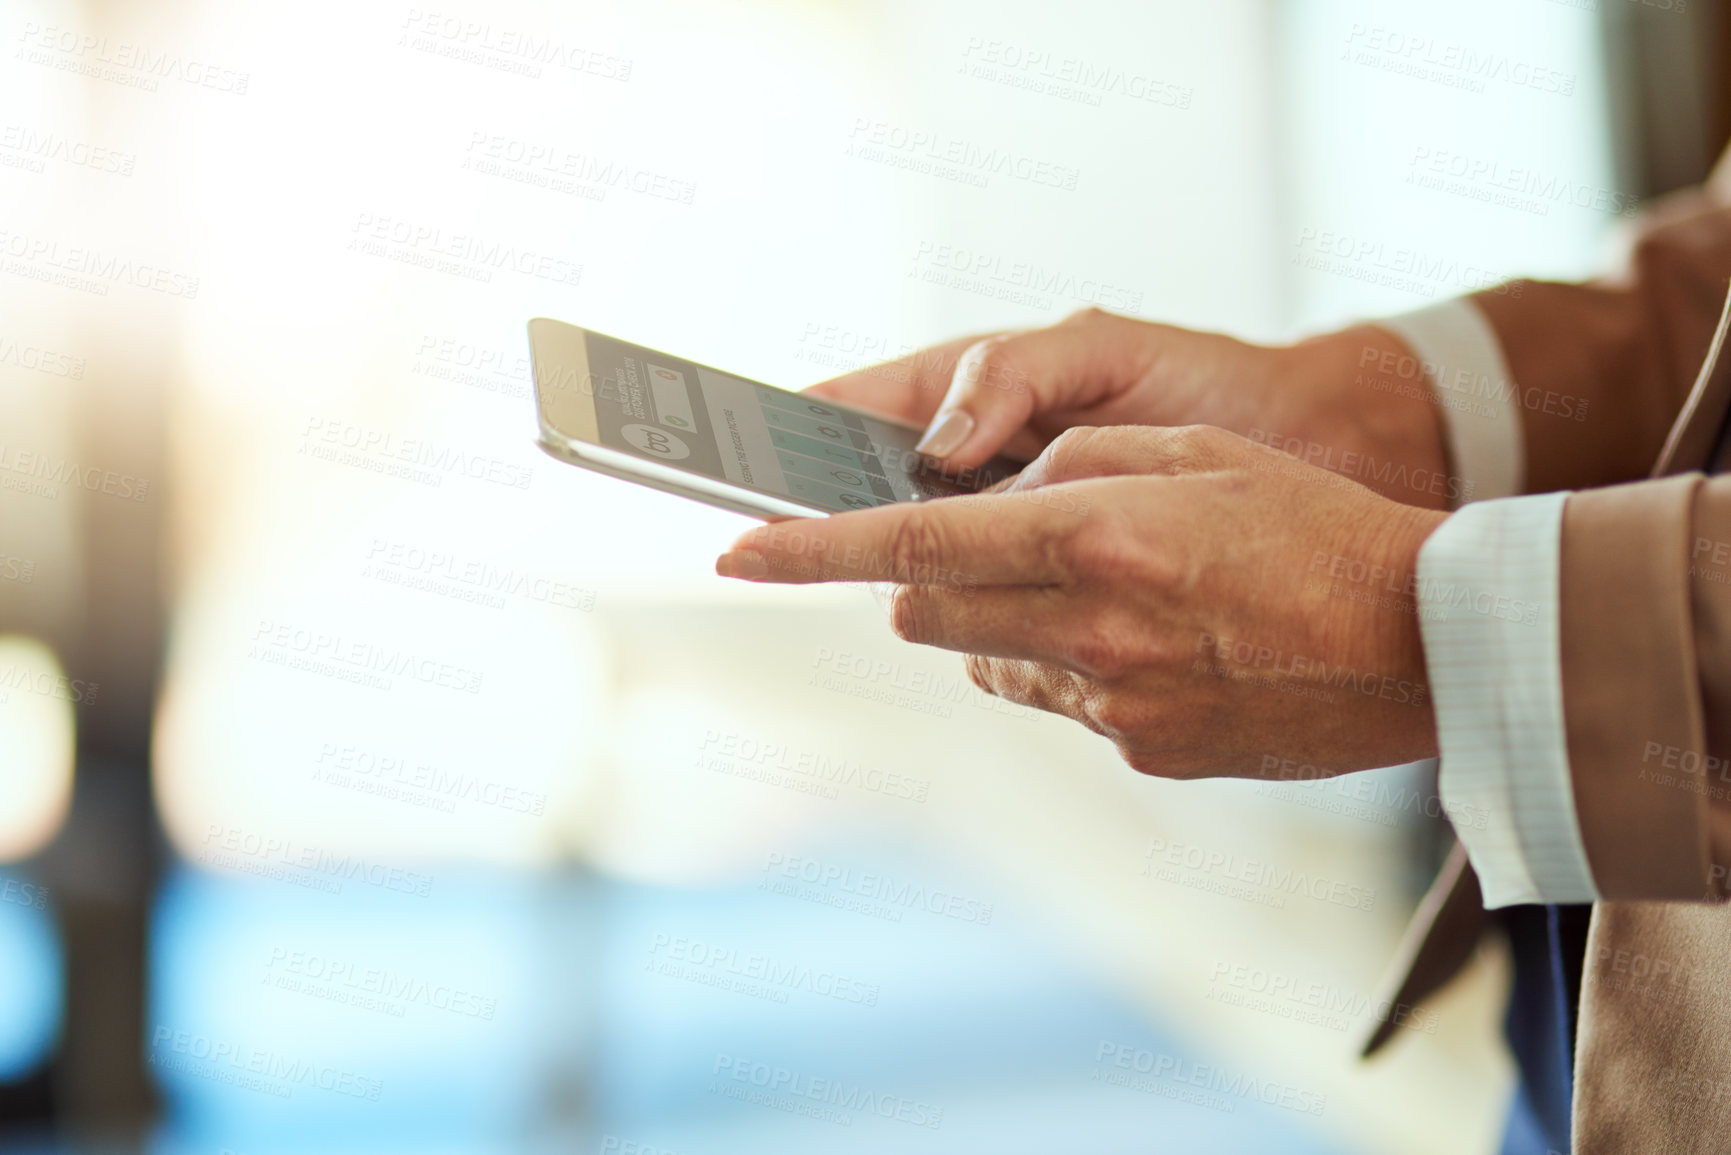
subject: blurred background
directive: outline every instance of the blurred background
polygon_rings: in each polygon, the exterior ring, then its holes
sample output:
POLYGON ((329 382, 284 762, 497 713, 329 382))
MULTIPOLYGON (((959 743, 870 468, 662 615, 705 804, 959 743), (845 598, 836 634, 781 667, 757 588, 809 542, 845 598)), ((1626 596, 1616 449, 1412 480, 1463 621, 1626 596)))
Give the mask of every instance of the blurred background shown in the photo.
POLYGON ((898 643, 865 589, 749 588, 712 577, 712 559, 745 520, 556 464, 535 451, 524 321, 551 315, 790 388, 967 332, 1046 323, 1086 305, 1276 342, 1524 275, 1579 278, 1603 266, 1646 199, 1703 177, 1727 131, 1727 42, 1717 5, 1667 0, 892 2, 853 0, 521 0, 453 5, 3 0, 0 27, 0 1147, 17 1151, 282 1152, 1467 1152, 1493 1149, 1511 1084, 1497 1032, 1507 969, 1495 943, 1373 1063, 1353 1057, 1382 973, 1446 837, 1424 766, 1323 783, 1161 782, 1135 776, 1092 734, 974 692, 955 656, 898 643), (1350 898, 1234 881, 1272 871, 1350 898))

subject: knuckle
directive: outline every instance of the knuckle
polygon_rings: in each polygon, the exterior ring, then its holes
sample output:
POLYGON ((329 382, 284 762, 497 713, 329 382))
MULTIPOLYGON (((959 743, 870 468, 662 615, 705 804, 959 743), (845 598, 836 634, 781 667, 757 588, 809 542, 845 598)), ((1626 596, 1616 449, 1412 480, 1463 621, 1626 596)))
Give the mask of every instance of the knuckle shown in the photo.
POLYGON ((1071 640, 1067 648, 1071 665, 1086 676, 1102 682, 1116 681, 1129 674, 1136 664, 1134 643, 1130 633, 1109 617, 1103 616, 1088 624, 1080 634, 1071 640))
MULTIPOLYGON (((1116 591, 1117 597, 1150 595, 1165 598, 1181 597, 1194 590, 1205 575, 1205 567, 1182 542, 1151 541, 1128 512, 1103 505, 1055 534, 1050 540, 1051 564, 1077 586, 1116 591)), ((1097 611, 1099 620, 1091 627, 1094 632, 1124 638, 1145 633, 1146 622, 1119 604, 1108 604, 1097 611)))
POLYGON ((924 600, 916 587, 898 585, 893 588, 890 595, 890 622, 892 630, 898 638, 911 643, 925 643, 929 638, 927 615, 921 604, 924 600))
POLYGON ((986 339, 976 346, 971 381, 975 386, 1010 392, 1027 389, 1027 373, 1020 368, 1019 343, 1027 339, 1022 333, 986 339))
POLYGON ((1132 770, 1144 775, 1173 780, 1194 780, 1212 776, 1208 764, 1192 755, 1184 752, 1143 748, 1121 742, 1116 744, 1121 758, 1132 770))
POLYGON ((1169 776, 1165 771, 1166 760, 1159 754, 1149 751, 1137 749, 1121 743, 1116 746, 1122 759, 1131 769, 1140 774, 1157 777, 1169 776))
POLYGON ((1092 580, 1110 580, 1122 570, 1130 540, 1124 527, 1117 525, 1115 517, 1089 518, 1069 527, 1057 540, 1059 559, 1065 570, 1075 576, 1092 580))
POLYGON ((1098 731, 1118 744, 1123 745, 1141 729, 1146 719, 1141 705, 1130 695, 1109 691, 1088 696, 1084 704, 1084 711, 1098 731))
POLYGON ((1048 483, 1062 480, 1077 470, 1087 458, 1088 448, 1100 431, 1093 426, 1075 426, 1063 431, 1051 441, 1042 455, 1045 463, 1042 473, 1048 483))
POLYGON ((943 564, 948 545, 946 532, 935 517, 916 505, 899 521, 888 544, 889 558, 898 576, 905 574, 914 576, 943 564))
POLYGON ((1227 431, 1211 425, 1193 425, 1171 429, 1169 445, 1172 459, 1177 465, 1209 466, 1229 458, 1241 439, 1227 431))
POLYGON ((991 659, 975 654, 965 654, 964 667, 971 682, 980 690, 997 697, 998 692, 993 674, 993 663, 991 659))
POLYGON ((1096 636, 1085 641, 1074 655, 1075 664, 1089 677, 1102 682, 1111 682, 1119 680, 1131 670, 1131 662, 1124 646, 1115 640, 1096 636))
POLYGON ((1046 452, 1055 456, 1067 456, 1079 451, 1090 442, 1099 431, 1097 427, 1078 425, 1066 429, 1053 439, 1046 452))
POLYGON ((1110 318, 1114 315, 1096 305, 1087 305, 1072 312, 1065 317, 1061 323, 1075 325, 1094 323, 1110 318))

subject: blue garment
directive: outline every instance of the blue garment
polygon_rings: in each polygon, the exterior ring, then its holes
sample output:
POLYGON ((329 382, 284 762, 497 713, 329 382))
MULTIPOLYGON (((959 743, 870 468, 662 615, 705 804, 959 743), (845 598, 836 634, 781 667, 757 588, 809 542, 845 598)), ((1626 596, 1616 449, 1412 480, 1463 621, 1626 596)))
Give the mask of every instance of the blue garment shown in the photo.
POLYGON ((1566 1155, 1569 1151, 1574 1043, 1591 905, 1512 906, 1499 912, 1513 951, 1514 980, 1505 1022, 1505 1036, 1520 1071, 1501 1150, 1502 1155, 1566 1155))

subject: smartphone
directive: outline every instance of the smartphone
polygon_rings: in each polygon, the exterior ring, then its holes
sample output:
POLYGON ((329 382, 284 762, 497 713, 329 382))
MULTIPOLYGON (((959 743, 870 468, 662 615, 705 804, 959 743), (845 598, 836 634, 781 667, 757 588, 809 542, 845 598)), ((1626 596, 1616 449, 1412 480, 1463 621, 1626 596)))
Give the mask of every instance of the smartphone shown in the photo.
POLYGON ((914 449, 922 430, 836 403, 777 388, 550 318, 536 318, 528 324, 542 448, 561 461, 763 519, 804 517, 975 492, 1019 471, 1025 463, 1002 457, 960 474, 946 474, 914 449))

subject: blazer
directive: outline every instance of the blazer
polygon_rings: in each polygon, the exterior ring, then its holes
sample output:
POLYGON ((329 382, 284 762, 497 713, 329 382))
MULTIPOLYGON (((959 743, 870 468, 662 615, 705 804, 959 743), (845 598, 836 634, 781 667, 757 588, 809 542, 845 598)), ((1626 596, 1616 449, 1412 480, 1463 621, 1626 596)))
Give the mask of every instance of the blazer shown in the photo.
MULTIPOLYGON (((1474 297, 1499 335, 1517 385, 1527 376, 1585 381, 1604 391, 1631 391, 1634 419, 1582 434, 1583 476, 1631 446, 1662 444, 1648 478, 1572 492, 1564 506, 1560 562, 1560 655, 1565 735, 1578 823, 1599 900, 1592 910, 1579 1011, 1573 1106, 1574 1149, 1585 1154, 1731 1151, 1731 857, 1731 476, 1705 476, 1731 407, 1731 354, 1697 383, 1731 279, 1731 158, 1728 153, 1705 186, 1663 200, 1642 225, 1619 276, 1584 285, 1520 282, 1520 292, 1490 291, 1474 297)), ((1442 987, 1472 954, 1489 922, 1470 863, 1458 844, 1413 917, 1383 990, 1388 1005, 1414 1005, 1442 987)), ((1372 1054, 1396 1033, 1392 1021, 1373 1024, 1363 1053, 1372 1054)))

